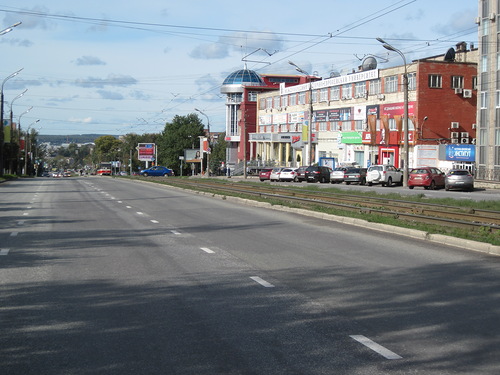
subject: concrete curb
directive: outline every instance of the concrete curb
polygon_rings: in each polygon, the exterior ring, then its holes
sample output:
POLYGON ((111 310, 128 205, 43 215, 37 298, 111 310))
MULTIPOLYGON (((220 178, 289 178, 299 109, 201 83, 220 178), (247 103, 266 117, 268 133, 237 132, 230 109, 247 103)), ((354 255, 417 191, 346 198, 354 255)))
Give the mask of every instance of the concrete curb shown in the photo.
MULTIPOLYGON (((215 198, 222 199, 245 205, 271 209, 285 212, 289 212, 320 219, 333 221, 348 225, 352 225, 364 228, 369 228, 373 230, 381 231, 440 244, 456 247, 463 249, 500 256, 500 247, 486 243, 437 234, 433 234, 423 231, 412 229, 399 227, 378 223, 374 223, 361 219, 339 216, 306 210, 304 209, 294 208, 262 202, 241 198, 197 191, 192 191, 197 194, 211 196, 215 198)), ((184 190, 186 189, 178 188, 184 190)))

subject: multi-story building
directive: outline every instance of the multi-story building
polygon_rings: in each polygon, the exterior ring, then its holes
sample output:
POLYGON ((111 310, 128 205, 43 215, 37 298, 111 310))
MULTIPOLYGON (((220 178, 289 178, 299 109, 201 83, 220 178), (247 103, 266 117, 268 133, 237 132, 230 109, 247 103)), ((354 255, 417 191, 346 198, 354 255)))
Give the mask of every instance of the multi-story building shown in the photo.
MULTIPOLYGON (((258 95, 258 112, 257 131, 249 135, 249 142, 255 145, 255 153, 251 156, 282 165, 296 166, 317 162, 328 165, 355 164, 363 166, 379 163, 385 163, 403 167, 404 121, 404 65, 379 70, 372 61, 351 74, 320 80, 316 77, 307 77, 311 82, 289 87, 281 85, 279 91, 263 92, 258 95), (310 139, 312 145, 310 158, 308 154, 310 139), (312 124, 311 132, 307 126, 310 120, 312 124)), ((465 43, 459 43, 456 50, 451 49, 445 54, 413 61, 406 66, 408 77, 408 125, 409 166, 431 165, 445 169, 460 165, 472 169, 474 165, 475 149, 477 50, 467 50, 465 43)))
POLYGON ((249 134, 256 132, 257 97, 259 93, 271 91, 275 91, 281 84, 287 87, 304 83, 307 79, 303 76, 297 75, 260 75, 254 71, 250 70, 245 67, 230 74, 224 81, 221 88, 221 93, 226 94, 226 140, 228 144, 227 150, 226 161, 228 166, 233 169, 242 162, 256 159, 255 148, 255 144, 249 143, 249 134))
POLYGON ((500 0, 479 0, 478 9, 479 13, 476 21, 478 25, 479 47, 478 101, 477 112, 477 130, 478 134, 477 141, 477 178, 500 182, 500 46, 498 42, 500 35, 500 22, 498 18, 500 14, 500 0))

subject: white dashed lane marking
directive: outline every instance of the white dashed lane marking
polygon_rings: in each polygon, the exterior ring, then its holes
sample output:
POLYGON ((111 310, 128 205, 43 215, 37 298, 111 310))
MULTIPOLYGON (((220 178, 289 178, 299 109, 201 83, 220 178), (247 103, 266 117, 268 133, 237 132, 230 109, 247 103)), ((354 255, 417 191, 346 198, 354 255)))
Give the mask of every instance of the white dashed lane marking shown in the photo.
POLYGON ((200 249, 207 253, 211 254, 215 253, 215 252, 208 248, 207 248, 204 247, 200 249))
POLYGON ((251 279, 263 286, 267 288, 273 288, 274 286, 274 285, 268 282, 257 276, 252 276, 251 279))
POLYGON ((9 253, 10 249, 0 249, 0 256, 5 256, 9 253))
POLYGON ((351 338, 355 340, 381 355, 387 359, 392 360, 397 359, 401 359, 402 357, 393 352, 377 343, 366 337, 361 335, 350 335, 351 338))

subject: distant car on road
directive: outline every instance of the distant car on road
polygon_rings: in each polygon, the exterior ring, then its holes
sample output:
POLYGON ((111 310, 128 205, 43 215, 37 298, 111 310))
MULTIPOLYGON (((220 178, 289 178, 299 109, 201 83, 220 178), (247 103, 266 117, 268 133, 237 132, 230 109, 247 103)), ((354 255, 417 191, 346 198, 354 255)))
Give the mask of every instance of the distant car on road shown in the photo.
POLYGON ((313 182, 328 183, 330 182, 330 178, 332 170, 331 168, 324 166, 309 166, 306 170, 305 174, 306 180, 309 183, 313 182))
POLYGON ((280 174, 283 169, 284 168, 277 167, 279 168, 273 168, 273 169, 270 174, 270 180, 271 182, 276 181, 277 183, 280 179, 280 174))
POLYGON ((146 169, 140 171, 140 174, 145 177, 150 176, 166 176, 164 177, 170 176, 174 176, 174 174, 173 170, 163 166, 153 166, 153 167, 146 169))
POLYGON ((474 191, 474 178, 470 171, 463 169, 452 169, 446 174, 445 179, 445 190, 447 191, 451 189, 458 189, 470 191, 474 191))
POLYGON ((301 166, 296 170, 297 176, 297 182, 300 182, 305 181, 305 172, 307 168, 307 166, 301 166))
POLYGON ((366 180, 367 168, 349 168, 345 171, 344 176, 344 182, 348 185, 352 183, 357 183, 360 185, 364 185, 366 184, 366 180))
POLYGON ((421 186, 427 189, 434 190, 445 186, 445 174, 440 170, 434 167, 419 167, 411 169, 409 173, 408 184, 409 189, 412 189, 416 186, 421 186))
POLYGON ((280 181, 287 181, 291 182, 292 181, 296 182, 297 180, 297 171, 296 173, 297 168, 284 168, 280 173, 280 181))
POLYGON ((342 183, 344 180, 345 176, 345 172, 346 172, 348 168, 346 167, 335 167, 331 173, 330 180, 330 181, 332 184, 337 183, 342 183))
POLYGON ((270 180, 270 175, 272 171, 272 168, 264 168, 266 169, 261 169, 259 173, 259 177, 260 181, 263 181, 270 180))
POLYGON ((394 183, 402 184, 403 180, 403 172, 398 169, 392 165, 373 165, 368 168, 367 173, 367 177, 366 179, 368 186, 372 186, 374 184, 380 184, 383 186, 390 186, 394 183))

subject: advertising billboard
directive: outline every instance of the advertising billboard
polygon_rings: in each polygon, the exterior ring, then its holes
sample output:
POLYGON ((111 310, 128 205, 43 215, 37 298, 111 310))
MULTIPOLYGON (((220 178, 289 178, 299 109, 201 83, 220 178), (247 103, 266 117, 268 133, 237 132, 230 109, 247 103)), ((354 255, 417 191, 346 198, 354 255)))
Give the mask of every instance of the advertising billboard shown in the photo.
POLYGON ((467 144, 447 144, 446 147, 446 160, 450 161, 471 162, 475 162, 475 145, 467 144))
POLYGON ((154 143, 139 143, 137 148, 138 152, 138 159, 141 161, 154 161, 155 159, 155 150, 156 148, 154 143))

